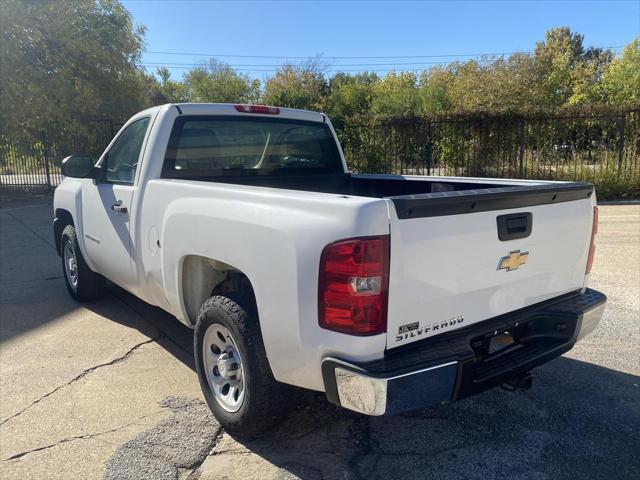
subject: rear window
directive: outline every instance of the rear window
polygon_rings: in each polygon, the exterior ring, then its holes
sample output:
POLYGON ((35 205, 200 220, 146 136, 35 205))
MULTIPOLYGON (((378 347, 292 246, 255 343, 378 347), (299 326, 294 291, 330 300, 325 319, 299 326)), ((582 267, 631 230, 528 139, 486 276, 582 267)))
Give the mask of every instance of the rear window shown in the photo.
POLYGON ((334 138, 328 125, 320 123, 261 117, 185 116, 176 119, 174 124, 164 160, 162 176, 166 178, 190 178, 224 176, 299 173, 344 173, 342 161, 334 138))

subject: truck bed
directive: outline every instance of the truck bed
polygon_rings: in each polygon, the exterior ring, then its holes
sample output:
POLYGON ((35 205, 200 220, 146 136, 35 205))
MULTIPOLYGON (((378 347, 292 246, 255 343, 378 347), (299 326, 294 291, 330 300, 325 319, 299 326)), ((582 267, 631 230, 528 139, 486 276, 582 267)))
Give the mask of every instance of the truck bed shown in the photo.
POLYGON ((296 175, 291 174, 283 175, 253 175, 249 174, 206 178, 202 177, 192 178, 196 180, 217 182, 314 192, 379 198, 402 195, 409 195, 496 187, 499 185, 488 182, 472 182, 433 180, 423 177, 419 179, 413 179, 398 175, 364 175, 347 173, 321 175, 315 173, 296 175))
POLYGON ((449 215, 541 205, 591 198, 594 186, 584 183, 545 182, 489 179, 480 180, 471 178, 352 174, 346 174, 310 175, 245 175, 205 179, 201 177, 197 180, 332 194, 358 196, 374 198, 388 198, 393 201, 398 218, 402 219, 449 215))

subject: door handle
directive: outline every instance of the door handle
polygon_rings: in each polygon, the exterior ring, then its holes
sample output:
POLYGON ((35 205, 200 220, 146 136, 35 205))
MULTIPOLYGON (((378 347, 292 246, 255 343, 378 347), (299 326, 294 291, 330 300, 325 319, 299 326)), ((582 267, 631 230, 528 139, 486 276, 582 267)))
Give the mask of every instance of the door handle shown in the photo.
POLYGON ((126 213, 127 211, 127 207, 122 205, 122 201, 120 200, 119 199, 116 203, 111 206, 111 209, 114 211, 118 213, 126 213))
POLYGON ((498 240, 505 241, 526 238, 531 234, 532 228, 532 213, 527 212, 513 214, 501 215, 497 217, 498 240))

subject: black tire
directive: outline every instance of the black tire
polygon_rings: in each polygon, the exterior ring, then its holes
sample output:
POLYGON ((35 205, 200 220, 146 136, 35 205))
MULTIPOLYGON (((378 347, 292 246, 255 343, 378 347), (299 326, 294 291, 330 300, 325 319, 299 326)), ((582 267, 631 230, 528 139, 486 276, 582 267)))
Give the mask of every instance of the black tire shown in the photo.
POLYGON ((101 275, 92 271, 86 263, 84 259, 78 243, 75 229, 73 225, 67 225, 64 229, 61 235, 61 252, 63 276, 70 295, 78 301, 84 302, 96 300, 104 296, 106 288, 106 279, 101 275), (72 250, 75 256, 76 272, 76 279, 75 286, 70 277, 69 268, 65 254, 65 250, 67 243, 72 250))
POLYGON ((252 298, 234 293, 229 293, 224 296, 212 296, 203 305, 198 316, 194 336, 194 350, 196 367, 200 384, 205 398, 214 415, 224 429, 231 434, 249 438, 262 436, 280 422, 291 408, 293 387, 279 383, 274 378, 269 365, 265 351, 255 306, 252 298), (242 370, 245 382, 244 398, 240 407, 236 412, 229 412, 217 401, 205 374, 203 343, 207 328, 214 323, 221 324, 230 332, 242 358, 242 370))

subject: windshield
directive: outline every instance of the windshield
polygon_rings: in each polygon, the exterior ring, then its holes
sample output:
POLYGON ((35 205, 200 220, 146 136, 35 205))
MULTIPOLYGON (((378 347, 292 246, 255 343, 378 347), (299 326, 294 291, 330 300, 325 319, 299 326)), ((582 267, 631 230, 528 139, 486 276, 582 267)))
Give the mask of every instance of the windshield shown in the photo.
POLYGON ((321 123, 262 117, 184 116, 176 119, 166 152, 162 176, 166 178, 190 178, 220 176, 301 173, 345 173, 336 142, 328 125, 321 123))

